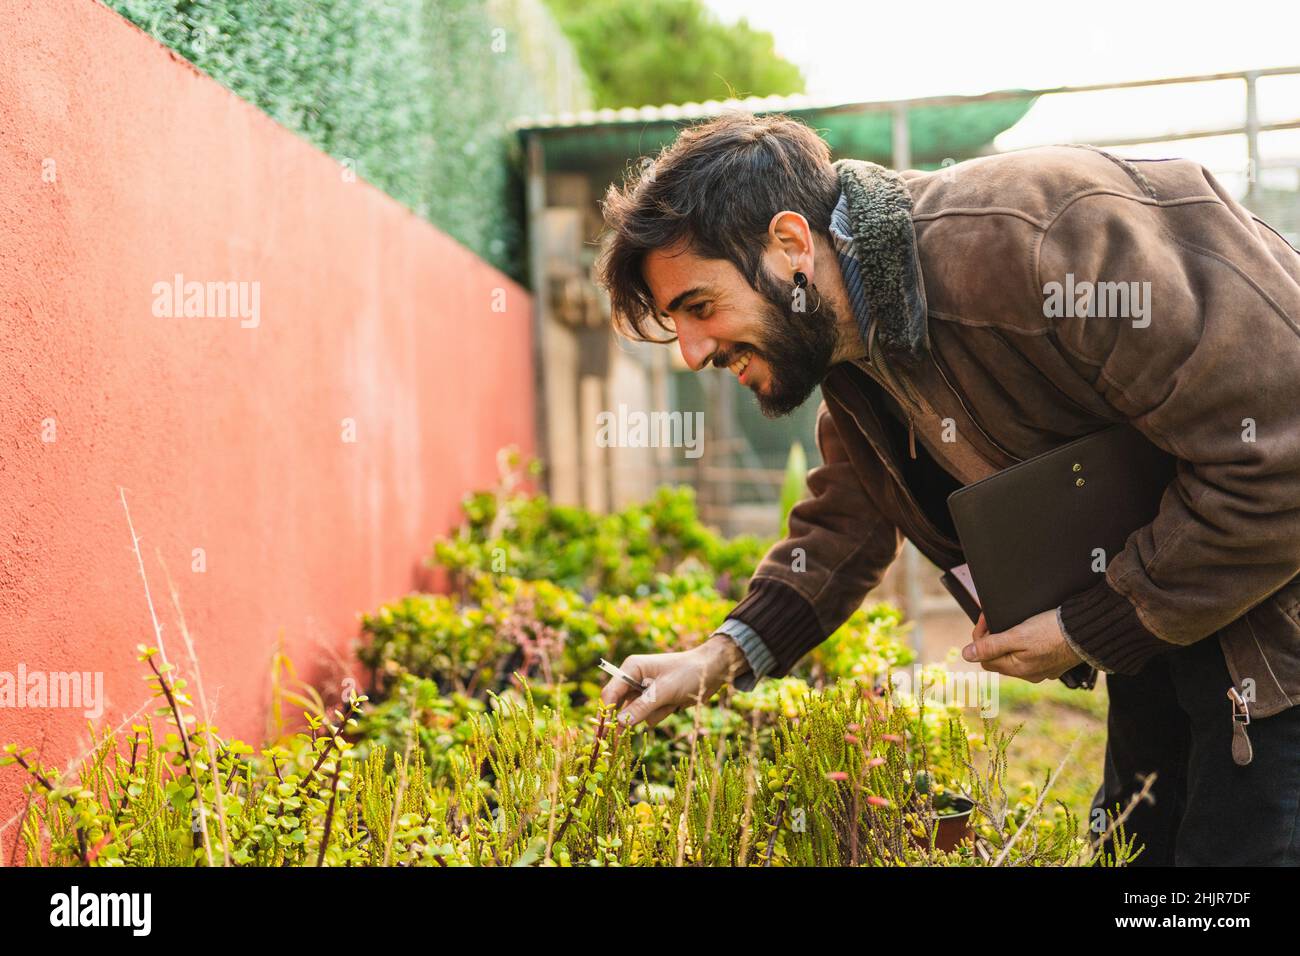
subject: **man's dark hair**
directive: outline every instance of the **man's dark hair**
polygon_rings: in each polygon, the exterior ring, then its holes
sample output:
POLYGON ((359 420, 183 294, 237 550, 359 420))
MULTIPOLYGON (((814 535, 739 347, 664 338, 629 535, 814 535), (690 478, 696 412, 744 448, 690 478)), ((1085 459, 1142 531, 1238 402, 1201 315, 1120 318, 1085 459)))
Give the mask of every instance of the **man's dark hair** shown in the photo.
POLYGON ((616 327, 630 338, 669 343, 675 336, 655 338, 646 333, 646 319, 651 317, 663 332, 673 331, 658 314, 641 268, 647 253, 684 241, 699 257, 731 261, 751 285, 755 286, 770 220, 784 209, 801 213, 816 234, 829 235, 830 218, 839 194, 839 185, 826 142, 802 122, 779 113, 760 116, 736 111, 685 130, 652 161, 631 169, 622 187, 611 185, 602 204, 608 232, 597 266, 598 281, 609 293, 616 327))

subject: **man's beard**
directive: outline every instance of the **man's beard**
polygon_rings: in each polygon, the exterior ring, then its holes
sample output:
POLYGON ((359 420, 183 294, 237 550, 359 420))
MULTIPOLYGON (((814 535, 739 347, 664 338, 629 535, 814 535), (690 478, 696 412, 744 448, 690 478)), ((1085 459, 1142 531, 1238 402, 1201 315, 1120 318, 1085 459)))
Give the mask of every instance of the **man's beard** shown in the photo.
POLYGON ((753 389, 761 411, 766 417, 775 418, 789 414, 804 403, 825 378, 832 364, 838 339, 836 314, 830 304, 812 284, 806 286, 802 311, 796 311, 793 286, 779 281, 761 264, 754 287, 767 302, 759 341, 739 350, 730 351, 723 362, 714 362, 725 368, 747 350, 763 358, 769 372, 769 379, 764 390, 753 389))

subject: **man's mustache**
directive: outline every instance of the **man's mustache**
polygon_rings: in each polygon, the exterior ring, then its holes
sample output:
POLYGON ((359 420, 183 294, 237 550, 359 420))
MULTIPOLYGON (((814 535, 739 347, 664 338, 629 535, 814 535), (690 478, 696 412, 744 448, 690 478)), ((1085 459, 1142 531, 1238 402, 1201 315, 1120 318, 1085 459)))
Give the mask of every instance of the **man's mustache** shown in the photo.
POLYGON ((746 354, 761 357, 762 353, 758 349, 745 345, 728 351, 715 353, 710 362, 716 368, 725 369, 746 354))

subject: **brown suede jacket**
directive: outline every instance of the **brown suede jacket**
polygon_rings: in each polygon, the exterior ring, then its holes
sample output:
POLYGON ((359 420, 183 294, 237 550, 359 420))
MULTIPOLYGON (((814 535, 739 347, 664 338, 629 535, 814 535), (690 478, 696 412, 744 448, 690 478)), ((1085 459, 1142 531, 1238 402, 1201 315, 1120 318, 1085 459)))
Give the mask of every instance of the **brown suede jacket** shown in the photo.
POLYGON ((941 569, 963 562, 959 543, 928 516, 902 475, 917 443, 963 484, 1116 422, 1127 421, 1180 461, 1153 523, 1133 534, 1091 588, 1066 600, 1059 611, 1067 634, 1086 659, 1110 672, 1136 674, 1153 656, 1218 634, 1236 687, 1252 699, 1251 716, 1265 717, 1300 702, 1300 253, 1232 198, 1201 165, 1185 160, 1126 160, 1089 147, 1061 146, 975 159, 934 173, 896 172, 860 160, 837 162, 869 308, 868 359, 835 365, 824 383, 816 435, 824 463, 807 475, 811 496, 793 509, 789 535, 766 554, 733 617, 752 627, 772 653, 779 676, 838 627, 877 585, 906 538, 941 569), (906 439, 893 437, 881 389, 904 410, 906 439))

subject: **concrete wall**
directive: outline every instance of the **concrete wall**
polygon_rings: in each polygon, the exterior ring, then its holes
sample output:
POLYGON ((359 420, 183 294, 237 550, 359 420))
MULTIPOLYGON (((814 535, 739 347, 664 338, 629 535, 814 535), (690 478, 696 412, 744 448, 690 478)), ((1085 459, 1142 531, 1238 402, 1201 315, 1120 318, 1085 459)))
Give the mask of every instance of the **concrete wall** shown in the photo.
MULTIPOLYGON (((160 561, 177 585, 222 732, 261 742, 269 697, 269 662, 279 636, 305 678, 336 683, 357 632, 356 615, 412 588, 432 538, 457 519, 460 495, 495 480, 497 448, 512 443, 533 451, 529 296, 472 254, 280 127, 92 0, 2 1, 0 20, 0 398, 0 672, 103 672, 106 701, 100 721, 116 726, 147 699, 134 647, 154 637, 119 493, 125 490, 172 659, 183 657, 160 561), (176 275, 183 283, 242 283, 243 309, 203 296, 202 315, 185 317, 186 295, 170 302, 176 275)), ((62 765, 88 741, 82 708, 0 706, 0 739, 38 747, 45 761, 62 765)), ((21 811, 22 772, 0 768, 0 827, 21 811)))

